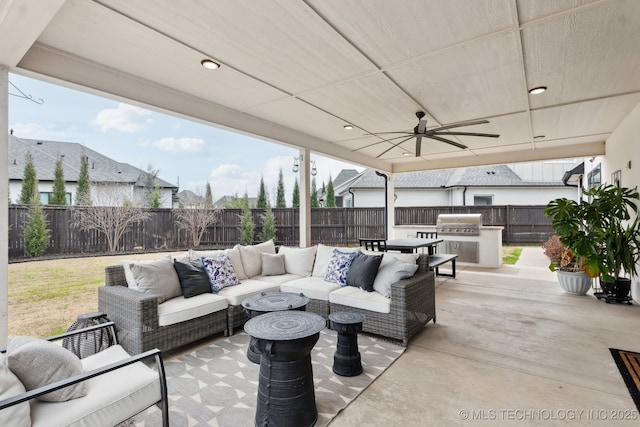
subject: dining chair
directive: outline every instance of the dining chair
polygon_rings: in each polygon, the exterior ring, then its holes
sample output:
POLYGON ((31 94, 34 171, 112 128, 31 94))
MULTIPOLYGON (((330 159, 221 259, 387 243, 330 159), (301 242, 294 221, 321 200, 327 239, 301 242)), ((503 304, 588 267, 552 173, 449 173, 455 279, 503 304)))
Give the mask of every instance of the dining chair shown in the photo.
POLYGON ((384 252, 386 252, 386 240, 382 239, 366 238, 359 238, 359 242, 360 246, 364 246, 365 250, 384 252))

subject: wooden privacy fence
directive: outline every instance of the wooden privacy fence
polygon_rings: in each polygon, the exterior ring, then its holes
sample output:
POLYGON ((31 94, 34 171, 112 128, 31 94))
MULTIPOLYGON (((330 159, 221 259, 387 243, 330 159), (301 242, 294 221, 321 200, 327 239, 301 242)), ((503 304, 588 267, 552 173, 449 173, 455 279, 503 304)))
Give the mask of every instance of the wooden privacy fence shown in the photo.
MULTIPOLYGON (((452 207, 395 207, 396 225, 435 225, 439 213, 481 213, 484 225, 504 226, 503 242, 507 244, 522 243, 542 244, 552 233, 550 220, 544 216, 544 206, 456 206, 452 207)), ((313 208, 311 212, 311 239, 313 244, 320 243, 331 245, 357 245, 359 237, 384 237, 384 208, 313 208)), ((175 209, 151 209, 152 218, 131 225, 120 241, 119 251, 130 251, 141 247, 147 250, 174 249, 178 250, 192 247, 190 234, 179 228, 175 219, 175 209)), ((62 206, 43 206, 51 239, 44 255, 66 254, 105 253, 108 249, 105 237, 96 231, 83 231, 72 225, 72 207, 62 206)), ((218 222, 206 230, 201 241, 201 247, 222 248, 232 247, 241 240, 239 232, 241 209, 223 209, 218 222)), ((23 229, 28 219, 29 205, 9 205, 8 257, 15 258, 24 256, 23 229)), ((293 246, 299 244, 299 210, 291 208, 273 209, 277 230, 277 244, 293 246)), ((255 240, 260 241, 263 210, 253 208, 252 215, 255 226, 255 240)))

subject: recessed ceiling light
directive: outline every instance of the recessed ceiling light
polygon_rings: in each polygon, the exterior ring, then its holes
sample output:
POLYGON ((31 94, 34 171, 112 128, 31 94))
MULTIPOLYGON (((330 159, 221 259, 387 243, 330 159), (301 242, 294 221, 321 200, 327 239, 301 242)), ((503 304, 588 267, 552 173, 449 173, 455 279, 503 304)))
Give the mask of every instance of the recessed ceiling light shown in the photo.
POLYGON ((534 139, 540 139, 545 137, 545 135, 538 135, 534 136, 534 139))
POLYGON ((546 91, 548 87, 544 86, 538 86, 540 87, 535 87, 529 90, 528 92, 531 94, 540 94, 546 91))
POLYGON ((412 154, 408 152, 403 152, 402 155, 405 156, 409 156, 412 154))
POLYGON ((201 61, 201 65, 206 68, 209 69, 218 69, 220 66, 221 65, 217 63, 210 59, 204 59, 201 61))
POLYGON ((346 130, 352 130, 353 128, 353 126, 348 124, 346 125, 345 125, 342 127, 346 130))

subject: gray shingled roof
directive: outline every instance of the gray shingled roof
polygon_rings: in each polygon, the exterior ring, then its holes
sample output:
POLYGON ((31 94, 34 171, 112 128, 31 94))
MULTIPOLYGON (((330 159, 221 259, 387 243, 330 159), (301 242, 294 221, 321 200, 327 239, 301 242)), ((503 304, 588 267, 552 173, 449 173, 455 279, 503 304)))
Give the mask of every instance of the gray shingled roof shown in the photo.
POLYGON ((358 171, 354 169, 343 169, 333 181, 334 188, 351 179, 357 176, 358 175, 358 171))
MULTIPOLYGON (((25 139, 9 134, 8 158, 9 162, 8 169, 9 180, 22 180, 24 169, 26 152, 30 150, 32 154, 38 181, 53 181, 56 161, 61 155, 65 180, 69 182, 75 182, 79 176, 81 159, 83 155, 88 156, 89 164, 89 174, 91 182, 100 183, 127 183, 141 185, 140 175, 146 172, 128 164, 115 161, 78 143, 56 141, 25 139)), ((176 188, 178 187, 157 177, 157 185, 164 188, 176 188)))
MULTIPOLYGON (((463 186, 474 187, 533 186, 563 186, 562 181, 553 181, 537 182, 523 181, 508 165, 497 165, 493 166, 487 166, 464 168, 414 172, 408 173, 400 173, 395 175, 395 188, 437 188, 463 186)), ((377 175, 374 170, 368 168, 351 184, 349 188, 383 188, 385 179, 377 175)))

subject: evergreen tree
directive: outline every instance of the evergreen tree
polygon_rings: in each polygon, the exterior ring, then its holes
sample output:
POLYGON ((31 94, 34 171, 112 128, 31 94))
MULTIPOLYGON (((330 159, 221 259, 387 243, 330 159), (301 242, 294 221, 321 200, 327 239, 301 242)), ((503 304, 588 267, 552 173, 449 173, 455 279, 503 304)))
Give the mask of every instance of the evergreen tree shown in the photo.
POLYGON ((311 185, 310 206, 312 208, 316 208, 320 207, 319 201, 318 198, 318 194, 316 186, 316 181, 314 176, 312 179, 311 185))
POLYGON ((208 206, 212 206, 213 204, 213 199, 211 187, 209 182, 208 181, 206 185, 205 200, 205 204, 208 206))
POLYGON ((159 186, 155 186, 154 188, 152 197, 150 203, 150 207, 153 208, 160 208, 161 206, 160 193, 160 188, 159 186))
POLYGON ((282 168, 281 167, 279 174, 279 178, 277 187, 276 198, 276 208, 286 208, 285 193, 283 174, 282 168))
POLYGON ((91 187, 89 174, 88 169, 88 157, 83 154, 81 158, 81 162, 80 171, 77 183, 76 198, 76 205, 85 206, 91 206, 91 187))
POLYGON ((263 178, 261 176, 259 191, 258 198, 256 204, 256 208, 261 209, 266 209, 268 204, 266 192, 263 178))
POLYGON ((242 245, 250 245, 253 243, 254 231, 255 226, 254 225, 251 211, 248 207, 243 209, 243 213, 240 217, 240 241, 242 245))
POLYGON ((295 208, 299 208, 300 206, 300 197, 299 186, 298 182, 297 177, 295 179, 293 192, 292 201, 292 207, 295 208))
POLYGON ((25 248, 25 255, 29 257, 41 256, 48 245, 50 232, 47 228, 46 219, 39 200, 34 198, 31 203, 31 207, 28 220, 24 229, 23 232, 25 248))
POLYGON ((23 173, 23 177, 21 191, 19 198, 19 204, 31 204, 34 198, 39 198, 38 187, 38 182, 37 182, 35 166, 33 160, 33 156, 29 150, 25 155, 25 165, 23 173))
POLYGON ((154 195, 156 184, 157 177, 160 171, 159 169, 154 170, 151 164, 149 164, 146 172, 145 172, 140 176, 142 183, 144 194, 144 203, 149 207, 153 207, 154 200, 154 195))
POLYGON ((331 208, 332 208, 336 207, 336 203, 334 191, 334 188, 331 176, 330 174, 326 190, 325 200, 326 200, 325 206, 331 208))
POLYGON ((50 205, 66 205, 67 203, 66 190, 65 186, 64 173, 62 163, 62 158, 57 159, 54 173, 53 190, 52 195, 49 201, 50 205))
POLYGON ((266 212, 261 216, 262 222, 262 230, 260 238, 263 243, 271 239, 275 242, 277 229, 276 228, 276 220, 271 207, 267 207, 266 212))

